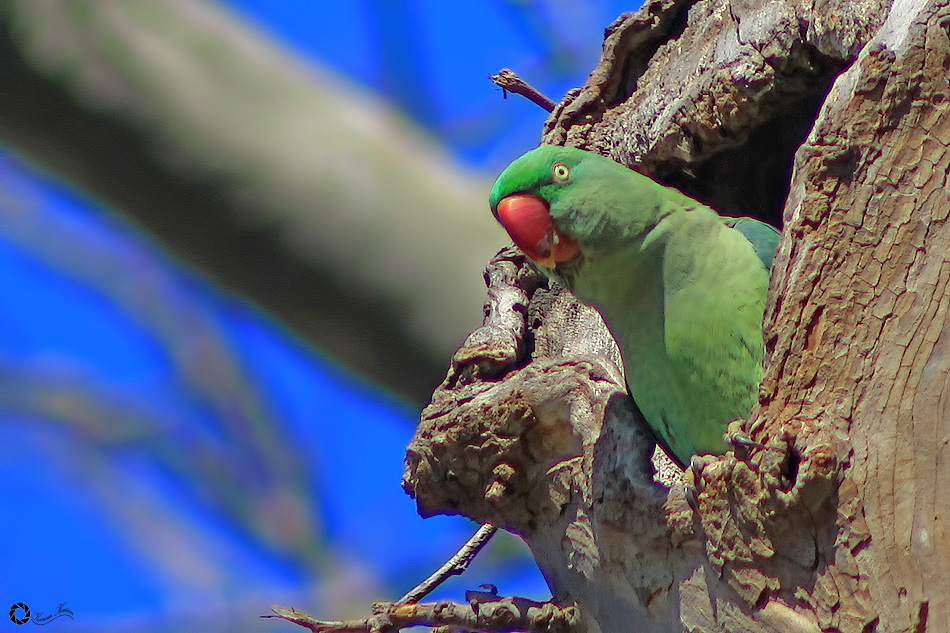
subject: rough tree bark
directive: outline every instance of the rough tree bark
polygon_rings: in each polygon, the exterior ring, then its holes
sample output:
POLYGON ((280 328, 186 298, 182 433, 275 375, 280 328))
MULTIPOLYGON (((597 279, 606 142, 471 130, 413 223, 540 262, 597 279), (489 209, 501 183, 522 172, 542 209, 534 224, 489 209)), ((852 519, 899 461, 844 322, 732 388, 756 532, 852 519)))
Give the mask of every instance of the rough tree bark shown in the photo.
POLYGON ((543 280, 512 251, 501 253, 488 268, 489 297, 484 324, 457 353, 408 450, 405 485, 423 514, 461 513, 520 533, 534 553, 559 603, 578 602, 586 628, 593 631, 937 631, 950 629, 950 492, 950 446, 950 235, 948 70, 950 66, 950 3, 943 1, 655 0, 609 27, 601 61, 584 87, 567 95, 545 126, 543 142, 568 144, 599 152, 681 188, 723 211, 746 211, 785 223, 765 321, 768 360, 758 406, 749 419, 729 431, 752 440, 721 456, 706 456, 668 487, 653 481, 647 456, 652 445, 624 385, 616 350, 598 316, 543 280))

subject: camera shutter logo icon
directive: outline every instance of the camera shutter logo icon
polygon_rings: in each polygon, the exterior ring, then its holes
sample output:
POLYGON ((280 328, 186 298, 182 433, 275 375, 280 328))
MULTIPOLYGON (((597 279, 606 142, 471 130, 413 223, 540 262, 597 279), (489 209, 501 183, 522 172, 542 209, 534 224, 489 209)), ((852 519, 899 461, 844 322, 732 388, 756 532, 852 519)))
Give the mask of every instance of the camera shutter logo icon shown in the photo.
POLYGON ((29 621, 30 617, 30 609, 25 603, 16 603, 10 608, 9 615, 12 622, 17 625, 22 625, 29 621), (22 616, 18 613, 22 611, 22 616))

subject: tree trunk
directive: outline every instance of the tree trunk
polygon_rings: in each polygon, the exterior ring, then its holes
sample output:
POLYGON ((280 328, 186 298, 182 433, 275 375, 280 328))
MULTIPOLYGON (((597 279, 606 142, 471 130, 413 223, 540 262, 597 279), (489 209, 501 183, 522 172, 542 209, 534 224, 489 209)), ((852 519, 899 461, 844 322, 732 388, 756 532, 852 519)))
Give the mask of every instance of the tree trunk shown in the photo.
POLYGON ((484 325, 459 350, 408 451, 405 485, 424 513, 462 513, 519 532, 532 549, 559 603, 578 602, 591 631, 941 631, 950 629, 950 492, 950 439, 950 235, 948 70, 950 66, 950 6, 932 0, 842 2, 657 0, 609 27, 601 61, 583 88, 568 95, 548 120, 543 140, 597 151, 684 190, 723 212, 749 212, 784 223, 765 322, 768 356, 759 405, 748 420, 729 429, 748 440, 722 456, 705 456, 666 486, 654 482, 646 456, 653 445, 625 389, 616 350, 599 318, 561 289, 549 288, 514 251, 501 254, 489 267, 489 308, 484 325))

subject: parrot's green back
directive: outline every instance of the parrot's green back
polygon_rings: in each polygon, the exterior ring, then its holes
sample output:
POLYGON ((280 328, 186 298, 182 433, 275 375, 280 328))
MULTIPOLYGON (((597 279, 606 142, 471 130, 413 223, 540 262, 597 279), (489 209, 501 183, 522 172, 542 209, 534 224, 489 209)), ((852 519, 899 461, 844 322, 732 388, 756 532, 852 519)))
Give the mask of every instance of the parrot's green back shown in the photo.
POLYGON ((723 435, 728 421, 747 417, 756 401, 764 351, 762 323, 769 280, 769 269, 778 238, 776 229, 750 218, 724 218, 702 204, 606 158, 571 148, 542 146, 514 162, 499 178, 492 193, 493 209, 503 197, 520 192, 545 199, 558 229, 579 243, 581 253, 575 260, 557 265, 553 273, 582 300, 599 309, 621 348, 630 393, 659 439, 682 464, 695 453, 725 451, 723 435), (567 165, 571 173, 568 182, 554 182, 549 175, 553 164, 567 165))

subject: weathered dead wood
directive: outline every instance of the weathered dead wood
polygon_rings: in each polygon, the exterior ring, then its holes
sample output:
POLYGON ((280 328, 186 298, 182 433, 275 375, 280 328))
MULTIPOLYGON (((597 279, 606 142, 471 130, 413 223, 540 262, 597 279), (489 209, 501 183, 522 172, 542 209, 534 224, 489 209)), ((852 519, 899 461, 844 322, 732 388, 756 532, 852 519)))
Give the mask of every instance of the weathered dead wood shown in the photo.
POLYGON ((277 618, 288 621, 317 633, 378 633, 422 625, 438 627, 443 632, 483 631, 487 633, 505 633, 510 631, 541 630, 553 633, 567 633, 578 629, 578 610, 576 606, 560 607, 551 603, 542 603, 521 598, 499 598, 479 592, 467 592, 470 597, 468 605, 448 601, 420 604, 377 603, 374 615, 360 619, 341 621, 323 621, 291 608, 273 606, 274 615, 261 616, 265 618, 277 618), (482 594, 477 597, 470 594, 482 594))
POLYGON ((509 92, 523 96, 535 104, 549 112, 551 112, 557 104, 548 97, 526 82, 512 70, 507 68, 503 68, 497 73, 490 76, 491 81, 501 88, 506 99, 509 92))
POLYGON ((648 465, 649 438, 624 390, 616 350, 597 315, 545 284, 515 257, 504 254, 488 268, 489 298, 485 326, 469 337, 426 411, 407 457, 406 487, 424 514, 460 513, 519 532, 533 550, 558 602, 580 604, 587 628, 606 631, 726 630, 731 631, 918 631, 950 629, 950 493, 950 401, 950 337, 947 318, 950 272, 948 88, 950 8, 940 2, 680 2, 658 0, 611 25, 601 62, 584 88, 564 98, 545 127, 545 141, 585 147, 677 185, 721 210, 782 214, 786 229, 774 271, 766 331, 769 356, 758 410, 736 431, 753 441, 722 456, 704 458, 669 489, 651 481, 648 465))

